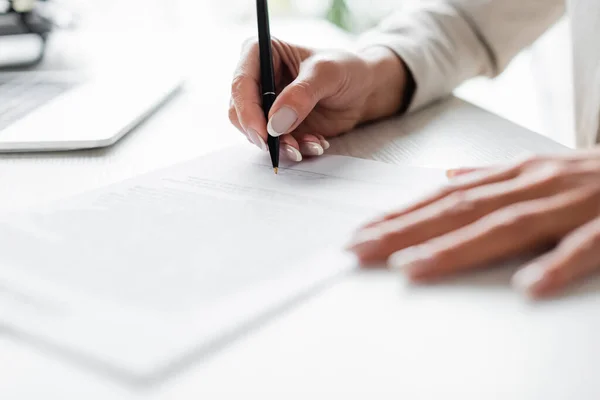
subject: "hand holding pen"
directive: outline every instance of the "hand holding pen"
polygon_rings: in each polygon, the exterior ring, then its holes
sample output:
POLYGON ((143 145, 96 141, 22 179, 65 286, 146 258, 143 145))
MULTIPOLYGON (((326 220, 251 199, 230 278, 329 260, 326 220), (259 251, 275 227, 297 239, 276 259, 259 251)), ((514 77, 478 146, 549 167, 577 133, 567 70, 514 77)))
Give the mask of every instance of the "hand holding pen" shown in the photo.
MULTIPOLYGON (((329 138, 349 131, 359 124, 396 114, 401 110, 406 77, 406 72, 400 59, 389 49, 382 47, 369 48, 359 52, 340 50, 316 50, 288 43, 273 37, 270 42, 272 73, 275 90, 270 90, 269 62, 265 69, 261 68, 261 42, 255 37, 244 46, 232 83, 231 102, 229 112, 230 121, 256 146, 266 152, 269 136, 278 137, 280 142, 280 157, 297 163, 307 157, 321 156, 329 147, 329 138), (278 94, 267 112, 263 108, 263 92, 272 92, 278 94), (265 91, 262 82, 267 82, 265 91)), ((257 12, 259 3, 263 3, 266 11, 266 0, 257 0, 257 12)))

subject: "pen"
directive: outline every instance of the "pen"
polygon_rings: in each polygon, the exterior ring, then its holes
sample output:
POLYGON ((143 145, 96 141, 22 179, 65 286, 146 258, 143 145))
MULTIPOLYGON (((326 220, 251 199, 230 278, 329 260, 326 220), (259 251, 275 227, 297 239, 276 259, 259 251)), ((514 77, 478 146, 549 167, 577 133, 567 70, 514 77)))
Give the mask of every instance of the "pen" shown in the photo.
MULTIPOLYGON (((261 87, 262 97, 262 106, 266 121, 268 121, 268 117, 271 107, 275 101, 276 97, 276 93, 272 53, 267 0, 257 0, 257 14, 260 62, 261 87)), ((271 160, 275 174, 278 174, 279 160, 279 153, 280 141, 279 137, 274 137, 268 134, 267 142, 271 160)))

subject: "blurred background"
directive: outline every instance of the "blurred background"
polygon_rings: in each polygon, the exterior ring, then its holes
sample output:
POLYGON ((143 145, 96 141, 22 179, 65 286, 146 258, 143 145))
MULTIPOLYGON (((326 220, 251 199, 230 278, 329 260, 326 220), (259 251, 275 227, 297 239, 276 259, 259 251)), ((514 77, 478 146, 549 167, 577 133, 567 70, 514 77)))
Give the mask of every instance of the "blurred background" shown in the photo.
MULTIPOLYGON (((182 50, 190 67, 197 73, 210 62, 218 61, 221 67, 233 70, 240 45, 244 38, 255 34, 254 1, 243 0, 51 0, 75 16, 79 31, 119 35, 125 32, 137 46, 151 46, 154 41, 163 41, 182 50)), ((568 21, 562 21, 531 47, 518 56, 505 73, 495 80, 477 79, 458 88, 455 94, 478 105, 568 146, 573 146, 572 98, 568 21)), ((413 0, 269 0, 273 36, 292 41, 300 40, 308 44, 326 47, 337 42, 333 37, 314 36, 311 27, 321 23, 333 24, 339 34, 357 35, 375 25, 401 3, 413 0)), ((66 12, 64 21, 70 20, 66 12)))

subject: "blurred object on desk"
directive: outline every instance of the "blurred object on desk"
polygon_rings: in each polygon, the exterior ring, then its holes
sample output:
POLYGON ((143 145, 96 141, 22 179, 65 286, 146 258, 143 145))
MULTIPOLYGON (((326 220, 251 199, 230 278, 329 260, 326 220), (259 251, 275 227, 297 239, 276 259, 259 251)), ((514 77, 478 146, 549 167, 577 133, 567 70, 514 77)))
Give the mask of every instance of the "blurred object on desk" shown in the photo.
POLYGON ((13 0, 3 2, 0 6, 0 68, 30 66, 39 63, 45 55, 46 41, 53 28, 54 24, 48 12, 40 12, 38 7, 40 3, 33 0, 13 0))
MULTIPOLYGON (((165 32, 136 31, 131 33, 118 30, 113 22, 125 13, 124 6, 113 14, 95 15, 100 16, 107 32, 89 31, 89 25, 77 24, 77 29, 68 30, 58 29, 52 17, 54 13, 51 5, 59 5, 53 1, 12 1, 0 20, 3 28, 0 33, 5 41, 0 48, 0 54, 4 53, 7 67, 0 75, 0 152, 22 152, 61 151, 111 146, 132 130, 174 94, 184 80, 180 70, 181 63, 177 56, 177 48, 172 41, 167 44, 155 37, 165 32)), ((66 13, 61 13, 61 24, 73 28, 66 13)), ((156 12, 156 20, 162 19, 163 13, 156 12)), ((62 2, 64 9, 68 9, 68 3, 62 2)), ((84 20, 89 14, 83 13, 84 20)))
MULTIPOLYGON (((60 1, 77 12, 79 20, 79 27, 80 31, 113 33, 120 32, 140 33, 142 32, 155 34, 174 31, 178 28, 181 22, 181 14, 185 11, 180 5, 189 0, 104 0, 100 1, 94 0, 62 0, 60 1)), ((202 0, 197 3, 205 2, 202 0)))

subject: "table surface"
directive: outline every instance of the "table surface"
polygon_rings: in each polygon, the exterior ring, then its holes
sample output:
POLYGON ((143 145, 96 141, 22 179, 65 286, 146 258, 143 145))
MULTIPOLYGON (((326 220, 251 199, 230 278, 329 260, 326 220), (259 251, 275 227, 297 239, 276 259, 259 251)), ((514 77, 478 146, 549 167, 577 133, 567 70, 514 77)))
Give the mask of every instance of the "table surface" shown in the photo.
MULTIPOLYGON (((522 345, 536 343, 532 335, 544 333, 524 320, 505 319, 528 331, 519 332, 528 339, 524 340, 502 324, 502 317, 481 313, 467 306, 457 315, 474 318, 469 335, 451 323, 452 308, 432 312, 430 320, 412 313, 405 296, 398 296, 402 283, 391 273, 383 271, 352 274, 314 297, 247 334, 207 360, 203 360, 173 378, 146 388, 130 387, 79 368, 18 340, 8 329, 0 329, 0 397, 7 399, 111 399, 166 398, 173 399, 220 398, 252 394, 267 398, 305 398, 322 394, 359 393, 384 398, 435 399, 445 397, 467 399, 561 399, 577 390, 581 399, 600 398, 600 387, 589 385, 600 363, 587 354, 595 349, 560 345, 561 335, 553 335, 536 348, 524 349, 522 345), (553 379, 571 373, 583 356, 587 370, 567 382, 553 379)), ((76 152, 0 155, 0 184, 4 189, 0 205, 2 211, 32 206, 41 201, 57 199, 201 155, 228 145, 247 143, 227 122, 229 80, 238 52, 226 52, 219 64, 210 67, 196 51, 186 53, 190 77, 180 92, 156 114, 112 148, 76 152)), ((562 146, 456 98, 450 98, 414 115, 369 125, 333 140, 330 152, 394 163, 446 167, 500 163, 526 154, 566 151, 562 146)), ((316 23, 308 30, 306 24, 274 25, 282 37, 298 42, 333 46, 344 40, 343 35, 327 24, 316 23)), ((237 49, 248 29, 223 33, 222 48, 237 49)), ((466 306, 451 292, 448 307, 466 306)), ((484 282, 482 288, 494 294, 500 289, 484 282)), ((51 58, 47 65, 57 69, 57 65, 51 58)), ((574 333, 564 332, 571 339, 574 333)))

